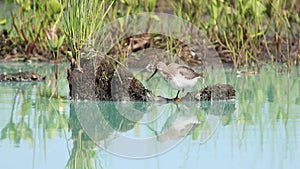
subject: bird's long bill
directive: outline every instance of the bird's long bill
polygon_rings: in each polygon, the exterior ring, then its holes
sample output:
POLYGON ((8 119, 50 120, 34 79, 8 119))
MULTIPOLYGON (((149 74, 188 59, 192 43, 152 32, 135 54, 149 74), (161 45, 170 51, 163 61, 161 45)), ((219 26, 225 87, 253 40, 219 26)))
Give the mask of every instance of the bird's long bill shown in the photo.
POLYGON ((156 68, 154 72, 146 81, 148 81, 156 74, 158 70, 156 68))

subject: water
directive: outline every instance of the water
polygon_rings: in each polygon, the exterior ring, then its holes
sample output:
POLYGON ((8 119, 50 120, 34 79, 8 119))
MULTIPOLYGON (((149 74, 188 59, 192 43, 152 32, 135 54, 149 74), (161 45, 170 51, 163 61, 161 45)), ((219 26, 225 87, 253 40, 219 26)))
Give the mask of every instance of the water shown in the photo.
MULTIPOLYGON (((54 84, 52 79, 54 68, 53 64, 33 64, 27 65, 14 63, 12 64, 0 64, 0 73, 33 70, 48 77, 46 82, 34 84, 0 83, 0 127, 1 131, 0 148, 0 168, 10 168, 15 169, 22 168, 105 168, 213 168, 287 168, 291 169, 298 168, 300 124, 300 87, 299 68, 294 68, 290 74, 284 73, 278 73, 272 67, 264 68, 259 74, 252 76, 244 75, 237 77, 236 73, 225 69, 225 75, 219 71, 214 71, 207 83, 215 83, 215 77, 222 77, 237 90, 237 99, 233 101, 226 101, 210 103, 181 103, 177 104, 149 103, 82 102, 76 104, 68 100, 68 83, 66 79, 66 69, 68 64, 59 64, 59 80, 54 84), (107 147, 107 151, 102 149, 107 147)), ((169 96, 176 94, 173 90, 156 88, 154 93, 169 96), (165 93, 160 91, 170 91, 165 93)), ((152 90, 156 86, 166 86, 158 75, 148 87, 152 90)), ((138 79, 143 79, 142 74, 136 73, 138 79)))

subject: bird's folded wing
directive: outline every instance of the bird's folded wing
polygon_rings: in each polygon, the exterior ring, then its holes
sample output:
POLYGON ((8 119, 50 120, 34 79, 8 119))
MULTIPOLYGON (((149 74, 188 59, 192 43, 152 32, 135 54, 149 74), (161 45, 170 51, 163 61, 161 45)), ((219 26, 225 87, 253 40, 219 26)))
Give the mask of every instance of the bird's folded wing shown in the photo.
POLYGON ((192 69, 188 67, 184 66, 180 66, 179 68, 178 66, 178 72, 187 79, 189 79, 189 80, 197 77, 201 77, 201 74, 200 74, 196 72, 192 69))

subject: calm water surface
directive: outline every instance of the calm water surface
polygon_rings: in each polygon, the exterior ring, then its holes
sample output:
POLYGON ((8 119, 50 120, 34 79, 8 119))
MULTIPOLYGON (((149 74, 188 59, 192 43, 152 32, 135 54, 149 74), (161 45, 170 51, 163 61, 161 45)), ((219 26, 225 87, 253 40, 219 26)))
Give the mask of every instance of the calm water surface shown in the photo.
MULTIPOLYGON (((225 71, 226 76, 215 71, 209 76, 221 77, 237 89, 237 99, 233 101, 206 103, 153 103, 116 103, 112 102, 74 103, 68 101, 68 84, 66 78, 66 69, 69 64, 60 64, 58 69, 60 73, 58 81, 53 80, 55 67, 51 64, 35 64, 27 65, 14 63, 8 64, 0 64, 0 73, 7 72, 15 72, 29 70, 38 72, 43 75, 47 75, 46 83, 0 83, 0 127, 1 131, 0 146, 0 168, 18 169, 77 168, 102 168, 106 169, 129 168, 232 168, 280 168, 295 169, 299 167, 298 163, 300 140, 300 81, 299 68, 294 68, 290 74, 284 73, 278 73, 272 68, 265 68, 259 74, 252 76, 238 76, 230 70, 225 71), (143 139, 143 143, 138 142, 143 139)), ((171 89, 158 76, 147 86, 157 94, 170 97, 177 93, 171 89)), ((137 72, 136 76, 143 81, 143 73, 137 72)), ((206 83, 208 84, 215 83, 214 78, 210 78, 206 83)))

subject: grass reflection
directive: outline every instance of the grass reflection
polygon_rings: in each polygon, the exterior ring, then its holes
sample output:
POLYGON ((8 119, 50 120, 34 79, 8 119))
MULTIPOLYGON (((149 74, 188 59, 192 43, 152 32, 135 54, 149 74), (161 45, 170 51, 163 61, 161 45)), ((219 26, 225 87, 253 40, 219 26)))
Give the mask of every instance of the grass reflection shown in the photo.
MULTIPOLYGON (((27 120, 26 122, 24 117, 27 115, 28 111, 28 104, 21 103, 21 109, 18 110, 18 115, 20 115, 21 116, 19 121, 17 122, 14 121, 15 105, 17 101, 17 96, 19 95, 16 93, 13 100, 13 106, 11 110, 10 119, 8 123, 6 125, 1 131, 1 140, 8 139, 14 142, 17 147, 20 143, 21 139, 27 140, 30 146, 31 145, 32 147, 34 139, 33 138, 32 129, 29 127, 28 122, 27 120)), ((19 93, 19 94, 23 94, 21 93, 23 92, 19 93)))
POLYGON ((0 70, 9 73, 18 71, 18 69, 24 71, 30 71, 34 70, 43 75, 47 75, 47 78, 45 82, 23 83, 10 82, 0 83, 0 90, 1 93, 0 98, 2 106, 8 108, 3 111, 8 110, 10 113, 10 119, 6 126, 1 131, 1 140, 9 139, 19 146, 21 140, 27 140, 31 146, 35 146, 35 136, 32 135, 37 131, 42 132, 42 135, 47 135, 47 138, 51 139, 56 138, 58 133, 61 133, 67 130, 67 122, 68 118, 66 114, 66 110, 67 100, 62 87, 67 85, 66 81, 61 80, 65 75, 64 69, 66 68, 64 64, 59 64, 59 76, 60 80, 57 80, 53 83, 52 79, 48 77, 53 75, 54 65, 49 64, 46 67, 44 63, 30 65, 18 63, 13 63, 14 66, 0 65, 0 70), (56 89, 61 88, 60 91, 56 89), (52 99, 48 99, 52 96, 52 99))
POLYGON ((236 132, 241 144, 245 144, 251 136, 252 132, 257 130, 260 132, 255 136, 259 139, 263 148, 263 144, 270 144, 271 140, 284 139, 287 143, 291 140, 296 140, 295 130, 300 117, 297 112, 299 108, 297 104, 297 99, 300 94, 300 85, 299 72, 298 68, 294 68, 291 73, 278 72, 274 72, 275 67, 265 67, 260 72, 260 73, 254 76, 234 76, 230 73, 227 73, 227 81, 232 84, 233 84, 238 94, 236 98, 237 100, 237 111, 230 116, 224 116, 222 124, 231 125, 236 132))
POLYGON ((71 108, 69 122, 69 128, 72 133, 73 147, 71 151, 70 157, 67 163, 66 168, 75 169, 84 169, 82 168, 91 169, 97 169, 102 168, 101 165, 99 158, 98 160, 97 151, 97 146, 94 140, 91 139, 83 129, 75 111, 74 112, 74 108, 71 104, 71 108))
POLYGON ((13 141, 18 145, 21 139, 27 140, 31 145, 34 144, 34 139, 32 135, 32 131, 36 129, 42 128, 44 132, 47 132, 49 138, 55 138, 58 131, 67 130, 67 117, 65 113, 66 106, 67 102, 60 100, 50 100, 45 97, 40 97, 38 94, 39 86, 35 86, 30 89, 26 90, 16 90, 15 95, 13 99, 13 103, 11 105, 11 114, 10 120, 6 126, 1 132, 1 139, 3 140, 8 138, 13 141))

